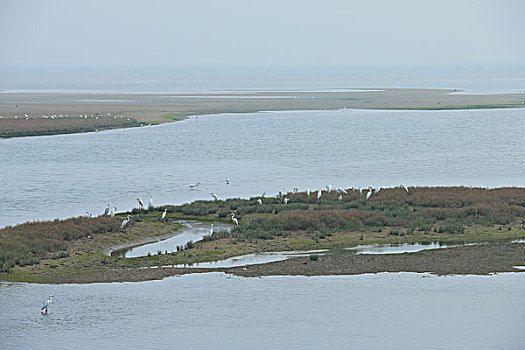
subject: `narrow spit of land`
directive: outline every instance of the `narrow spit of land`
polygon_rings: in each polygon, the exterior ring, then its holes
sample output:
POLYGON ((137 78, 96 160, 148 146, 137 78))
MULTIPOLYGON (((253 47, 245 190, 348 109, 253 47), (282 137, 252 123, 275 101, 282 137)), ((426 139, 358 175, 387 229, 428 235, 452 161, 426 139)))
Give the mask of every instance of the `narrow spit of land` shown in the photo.
POLYGON ((485 274, 501 272, 520 272, 514 266, 525 266, 525 244, 509 242, 525 237, 525 188, 502 188, 494 189, 455 187, 397 187, 377 191, 348 189, 321 193, 320 199, 317 194, 291 193, 271 198, 229 199, 221 201, 198 201, 178 206, 165 206, 119 214, 115 217, 102 216, 95 218, 82 217, 48 222, 29 223, 0 229, 0 280, 49 283, 79 283, 152 280, 179 274, 216 271, 245 276, 286 275, 340 275, 403 271, 442 274, 485 274), (181 227, 179 220, 197 220, 205 222, 231 222, 231 212, 240 220, 231 232, 220 231, 198 242, 190 242, 175 252, 162 252, 134 258, 112 257, 107 254, 108 249, 153 241, 175 235, 181 227), (175 265, 220 260, 245 254, 278 251, 318 250, 327 249, 326 254, 295 258, 284 261, 243 267, 209 269, 164 267, 175 265), (366 244, 431 242, 435 241, 472 243, 481 242, 485 244, 396 255, 357 255, 343 248, 366 244), (120 225, 124 215, 132 214, 131 223, 121 230, 120 225), (166 208, 168 213, 163 220, 160 215, 166 208))
POLYGON ((0 93, 0 138, 82 132, 156 124, 181 120, 193 115, 228 113, 246 113, 264 111, 305 110, 368 109, 437 110, 447 109, 516 108, 525 107, 525 97, 521 94, 501 94, 479 95, 457 94, 455 90, 437 89, 403 89, 382 88, 378 89, 357 89, 316 91, 312 92, 288 91, 249 91, 221 92, 195 95, 187 94, 104 94, 30 93, 0 93))

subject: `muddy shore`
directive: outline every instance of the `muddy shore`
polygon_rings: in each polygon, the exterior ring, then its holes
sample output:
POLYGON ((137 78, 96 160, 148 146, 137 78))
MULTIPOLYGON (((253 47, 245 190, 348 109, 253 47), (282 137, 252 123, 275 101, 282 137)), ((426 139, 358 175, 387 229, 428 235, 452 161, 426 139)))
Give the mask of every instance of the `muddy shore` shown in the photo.
MULTIPOLYGON (((92 116, 122 115, 134 122, 145 125, 177 121, 195 115, 230 113, 247 113, 263 111, 356 109, 387 109, 428 110, 498 108, 518 108, 525 107, 525 100, 522 94, 494 94, 482 95, 456 94, 454 89, 409 89, 382 88, 341 91, 317 91, 313 92, 283 91, 249 91, 223 92, 193 95, 189 94, 116 94, 102 93, 98 94, 88 93, 77 94, 67 93, 18 93, 4 92, 0 93, 0 133, 1 137, 3 128, 7 130, 7 121, 18 115, 18 122, 24 122, 25 113, 29 116, 28 123, 43 122, 50 124, 41 126, 46 134, 58 133, 79 132, 77 123, 68 129, 67 125, 60 125, 65 119, 38 119, 45 115, 68 115, 70 119, 85 115, 92 116)), ((112 125, 107 127, 99 123, 95 125, 91 131, 119 127, 128 127, 133 125, 112 125)), ((10 130, 4 137, 11 135, 24 136, 25 128, 20 125, 20 133, 10 130)), ((33 128, 31 132, 38 135, 39 130, 33 128)), ((90 131, 86 125, 82 131, 90 131)))
POLYGON ((347 252, 332 253, 322 256, 318 256, 315 261, 307 257, 300 257, 282 261, 264 264, 230 268, 144 268, 109 270, 55 278, 52 283, 81 283, 134 282, 161 279, 172 276, 194 273, 221 272, 244 277, 279 276, 312 276, 335 275, 355 275, 371 273, 394 272, 432 273, 438 275, 487 275, 495 273, 514 272, 525 272, 514 267, 525 266, 525 243, 489 243, 480 245, 422 251, 415 253, 375 255, 358 255, 347 252))

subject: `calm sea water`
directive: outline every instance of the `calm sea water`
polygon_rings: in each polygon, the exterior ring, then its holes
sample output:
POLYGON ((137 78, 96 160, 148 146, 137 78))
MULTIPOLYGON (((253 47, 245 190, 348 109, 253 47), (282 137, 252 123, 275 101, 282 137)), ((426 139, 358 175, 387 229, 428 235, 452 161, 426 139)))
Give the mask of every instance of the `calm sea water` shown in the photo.
POLYGON ((102 213, 108 203, 120 210, 128 210, 136 205, 137 196, 147 201, 151 192, 155 204, 187 202, 198 199, 212 199, 210 192, 216 193, 220 198, 259 195, 264 191, 271 196, 281 190, 290 191, 295 187, 323 188, 330 183, 337 187, 417 185, 525 186, 525 110, 439 111, 370 111, 360 110, 281 112, 206 116, 159 126, 71 135, 63 135, 0 140, 0 194, 0 226, 34 220, 102 213), (197 190, 189 190, 188 185, 198 181, 202 183, 197 190), (231 180, 228 186, 225 180, 228 176, 231 180))
POLYGON ((123 349, 159 349, 174 348, 197 349, 468 349, 522 349, 525 342, 523 327, 525 308, 523 297, 525 274, 504 274, 487 277, 439 277, 417 274, 385 274, 340 277, 286 277, 240 278, 212 273, 169 278, 161 281, 82 285, 56 285, 0 284, 0 339, 3 349, 89 349, 100 348, 123 349), (55 297, 48 316, 40 316, 39 307, 50 293, 55 297))

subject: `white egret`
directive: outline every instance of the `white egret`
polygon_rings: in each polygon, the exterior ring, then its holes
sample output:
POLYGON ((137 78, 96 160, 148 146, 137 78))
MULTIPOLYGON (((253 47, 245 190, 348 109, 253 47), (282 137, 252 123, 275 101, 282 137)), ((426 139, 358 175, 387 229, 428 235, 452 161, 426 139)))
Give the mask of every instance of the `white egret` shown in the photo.
POLYGON ((403 184, 402 183, 401 187, 406 190, 407 193, 409 193, 409 191, 408 187, 403 184))
POLYGON ((189 188, 192 190, 198 189, 196 188, 202 183, 198 182, 197 183, 189 185, 189 188))
POLYGON ((366 195, 366 196, 367 201, 371 196, 373 192, 373 188, 371 186, 368 190, 368 191, 366 195))
POLYGON ((236 225, 239 225, 238 220, 235 216, 234 213, 231 213, 233 223, 236 225))
POLYGON ((127 215, 127 218, 122 221, 121 225, 121 229, 123 229, 129 222, 131 218, 131 216, 129 215, 127 215))
POLYGON ((166 216, 167 212, 167 209, 165 209, 161 216, 161 220, 164 220, 166 216))
POLYGON ((284 198, 283 202, 285 203, 283 204, 288 204, 289 200, 289 198, 284 198))
POLYGON ((381 189, 381 187, 379 186, 375 189, 375 193, 377 194, 381 189))
POLYGON ((115 207, 111 209, 109 215, 111 216, 109 217, 114 217, 115 213, 116 213, 117 207, 115 207))
POLYGON ((257 200, 258 205, 259 204, 263 204, 262 199, 260 198, 258 199, 257 200))
POLYGON ((322 194, 322 192, 320 189, 317 194, 317 199, 320 199, 322 194))
POLYGON ((214 198, 215 201, 219 201, 219 197, 216 195, 218 194, 212 193, 209 194, 214 198))
POLYGON ((148 209, 153 209, 154 207, 153 203, 153 199, 151 195, 150 196, 150 197, 148 205, 148 209))
POLYGON ((108 215, 110 210, 110 204, 108 204, 104 211, 104 215, 108 215))
POLYGON ((307 196, 311 196, 310 195, 311 191, 310 193, 310 188, 308 187, 307 186, 306 191, 307 196))
POLYGON ((213 235, 214 231, 213 225, 212 223, 209 231, 209 234, 210 236, 213 235))
POLYGON ((47 300, 42 304, 41 311, 42 314, 48 314, 48 309, 53 300, 53 296, 51 295, 50 295, 48 300, 47 300))
POLYGON ((347 194, 347 191, 343 188, 337 188, 337 192, 341 194, 347 194))
POLYGON ((361 197, 362 195, 362 193, 363 191, 361 187, 358 188, 359 194, 361 197))
POLYGON ((139 209, 143 209, 144 205, 144 204, 141 198, 137 197, 137 201, 139 206, 139 209))
POLYGON ((333 189, 333 185, 332 184, 328 184, 327 186, 326 184, 326 189, 329 194, 333 189))

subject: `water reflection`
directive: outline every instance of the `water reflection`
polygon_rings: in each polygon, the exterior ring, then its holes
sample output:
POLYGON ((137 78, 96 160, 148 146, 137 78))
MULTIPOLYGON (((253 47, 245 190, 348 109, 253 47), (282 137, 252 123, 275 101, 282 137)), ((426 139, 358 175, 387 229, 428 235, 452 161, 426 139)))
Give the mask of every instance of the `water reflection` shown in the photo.
POLYGON ((420 243, 410 243, 388 244, 360 245, 353 247, 344 249, 353 251, 357 254, 397 254, 419 252, 419 251, 435 249, 441 249, 465 246, 471 245, 475 245, 475 243, 469 243, 459 242, 455 243, 429 242, 424 242, 420 243))
MULTIPOLYGON (((163 253, 169 253, 176 252, 178 247, 182 246, 183 248, 189 241, 196 242, 202 240, 205 236, 209 235, 211 224, 202 222, 192 221, 179 221, 183 224, 183 228, 179 231, 174 236, 155 242, 128 248, 117 249, 110 252, 110 255, 114 257, 123 257, 128 258, 139 257, 157 254, 159 251, 163 253)), ((214 223, 214 232, 223 231, 229 231, 232 229, 232 225, 220 223, 214 223)))

